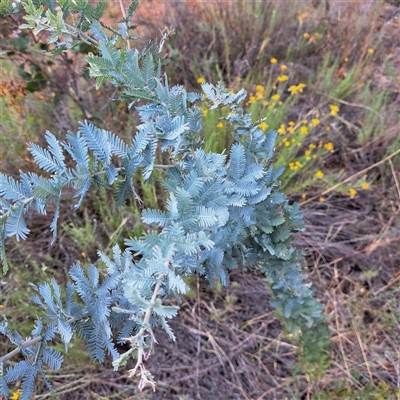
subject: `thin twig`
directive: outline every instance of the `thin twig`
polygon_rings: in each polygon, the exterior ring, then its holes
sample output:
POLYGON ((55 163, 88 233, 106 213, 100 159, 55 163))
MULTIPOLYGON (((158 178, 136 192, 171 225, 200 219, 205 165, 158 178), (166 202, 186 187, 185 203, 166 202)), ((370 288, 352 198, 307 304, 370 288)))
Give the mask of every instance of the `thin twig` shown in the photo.
POLYGON ((400 187, 399 182, 397 178, 397 175, 394 168, 393 164, 391 160, 389 160, 389 162, 392 172, 395 183, 397 190, 399 198, 400 201, 400 187))
POLYGON ((372 296, 376 296, 381 293, 388 289, 388 288, 392 286, 399 281, 400 281, 400 273, 396 278, 392 279, 388 284, 376 291, 377 292, 372 293, 372 296))
MULTIPOLYGON (((127 18, 126 11, 125 13, 125 8, 122 2, 122 0, 119 0, 119 3, 122 14, 124 19, 126 20, 127 18)), ((126 39, 126 41, 128 49, 132 48, 130 46, 129 39, 126 39)))

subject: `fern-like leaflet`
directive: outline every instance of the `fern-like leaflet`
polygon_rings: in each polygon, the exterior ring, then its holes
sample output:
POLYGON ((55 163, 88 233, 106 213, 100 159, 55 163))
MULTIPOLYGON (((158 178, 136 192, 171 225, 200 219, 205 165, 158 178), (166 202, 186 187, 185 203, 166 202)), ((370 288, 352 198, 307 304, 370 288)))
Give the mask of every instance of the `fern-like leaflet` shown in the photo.
MULTIPOLYGON (((129 107, 140 101, 146 102, 136 107, 140 120, 134 140, 129 143, 87 121, 81 122, 77 134, 69 132, 63 142, 48 131, 45 136, 47 148, 32 143, 29 148, 36 163, 44 171, 43 175, 20 173, 20 180, 0 174, 0 253, 3 263, 3 273, 7 272, 5 241, 10 236, 25 240, 29 233, 24 216, 33 207, 40 215, 55 207, 51 230, 55 241, 59 206, 66 186, 74 189, 78 209, 90 188, 102 186, 112 191, 117 207, 133 196, 137 198, 132 178, 135 173, 141 173, 145 180, 150 180, 155 168, 163 173, 162 181, 167 195, 166 210, 145 209, 141 219, 151 227, 142 237, 125 239, 125 251, 115 245, 112 256, 98 253, 107 271, 103 280, 98 267, 91 265, 86 273, 79 264, 71 266, 65 302, 56 281, 32 287, 38 293, 31 298, 43 311, 43 318, 38 318, 30 338, 23 339, 19 333, 10 330, 6 319, 0 326, 0 332, 16 346, 16 350, 0 358, 0 395, 7 397, 10 385, 21 379, 22 399, 28 399, 33 395, 35 378, 40 374, 47 384, 44 367, 59 370, 63 361, 61 353, 50 344, 57 338, 67 349, 74 335, 83 339, 91 359, 102 362, 110 355, 114 369, 124 365, 129 357, 136 357, 136 366, 129 372, 132 377, 140 372, 139 388, 154 384, 143 362, 155 346, 155 327, 160 326, 175 340, 167 321, 176 315, 179 306, 165 304, 166 299, 175 299, 189 290, 184 277, 197 273, 209 280, 211 287, 217 279, 226 286, 229 281, 229 271, 237 267, 265 272, 273 294, 272 305, 280 310, 287 331, 310 341, 308 328, 313 327, 321 334, 326 334, 321 306, 314 298, 299 265, 301 255, 292 247, 292 233, 304 228, 298 205, 290 205, 279 187, 278 179, 283 170, 271 164, 276 134, 273 130, 265 134, 239 104, 247 95, 243 89, 235 93, 220 84, 202 84, 203 94, 189 93, 180 86, 169 87, 167 75, 161 76, 162 56, 154 43, 141 53, 127 45, 123 50, 116 46, 117 36, 129 42, 130 21, 138 2, 133 1, 118 31, 111 28, 112 36, 107 36, 99 20, 103 6, 79 7, 73 0, 66 0, 45 10, 41 3, 26 0, 26 29, 48 30, 50 42, 56 43, 55 53, 69 49, 83 40, 97 46, 98 54, 87 57, 91 76, 96 78, 98 88, 106 81, 122 89, 120 98, 129 101, 129 107), (205 153, 202 147, 202 116, 198 101, 206 101, 209 109, 228 106, 231 111, 225 120, 232 132, 234 143, 226 154, 205 153), (80 15, 78 28, 71 27, 64 20, 70 10, 80 15), (170 164, 157 164, 156 149, 169 154, 170 164), (130 344, 130 349, 121 354, 112 337, 115 331, 118 344, 130 344), (9 367, 8 360, 20 351, 25 359, 9 367)), ((320 351, 326 355, 326 342, 320 341, 320 351)))

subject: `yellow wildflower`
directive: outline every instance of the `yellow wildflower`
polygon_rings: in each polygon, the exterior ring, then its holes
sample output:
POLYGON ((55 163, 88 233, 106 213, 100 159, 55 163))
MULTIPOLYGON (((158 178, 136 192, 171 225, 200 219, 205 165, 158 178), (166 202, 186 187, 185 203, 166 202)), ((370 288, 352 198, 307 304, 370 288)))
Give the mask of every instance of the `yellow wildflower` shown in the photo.
POLYGON ((303 119, 302 122, 303 124, 307 124, 308 123, 307 119, 303 119))
POLYGON ((285 141, 285 146, 288 147, 289 147, 291 143, 288 141, 286 143, 285 141))
POLYGON ((269 104, 270 103, 266 100, 265 100, 261 103, 265 106, 269 104))
POLYGON ((17 400, 19 399, 22 392, 19 388, 18 390, 15 391, 12 395, 10 399, 13 400, 17 400))
POLYGON ((309 145, 310 150, 311 149, 315 149, 316 147, 316 145, 312 143, 309 145))
POLYGON ((289 127, 288 128, 289 133, 293 133, 295 130, 295 128, 291 126, 289 127))
POLYGON ((315 175, 316 177, 320 179, 323 178, 324 174, 323 172, 319 170, 315 175))
POLYGON ((238 76, 237 78, 236 76, 236 80, 237 82, 241 82, 242 80, 242 78, 238 76))
POLYGON ((346 62, 348 62, 349 59, 347 58, 349 57, 345 57, 344 60, 346 62))
POLYGON ((268 124, 264 121, 262 122, 257 126, 264 131, 268 128, 268 124))
POLYGON ((275 58, 271 58, 270 62, 273 64, 277 63, 279 61, 275 58))
POLYGON ((308 33, 304 33, 303 37, 307 39, 310 38, 310 34, 308 33))
POLYGON ((302 126, 300 129, 300 133, 304 135, 307 135, 308 133, 308 128, 306 126, 302 126))
POLYGON ((301 196, 302 199, 305 200, 307 196, 306 192, 305 194, 304 192, 301 196))
POLYGON ((204 109, 203 112, 202 111, 204 117, 207 116, 209 110, 208 109, 204 109))
POLYGON ((282 65, 281 64, 280 69, 283 71, 287 70, 287 66, 286 65, 282 65))
POLYGON ((324 146, 326 150, 332 152, 333 154, 334 150, 334 147, 332 143, 330 142, 329 142, 324 145, 324 146))
POLYGON ((264 96, 265 92, 265 90, 264 86, 260 85, 256 85, 256 96, 257 100, 262 100, 264 96))
POLYGON ((330 104, 331 116, 335 116, 337 115, 339 111, 339 107, 338 107, 335 105, 331 105, 330 104))
POLYGON ((313 126, 316 127, 320 122, 320 120, 316 118, 315 119, 311 119, 313 120, 311 121, 313 126))
POLYGON ((357 191, 355 189, 351 188, 349 189, 350 197, 351 199, 355 198, 355 197, 357 193, 357 191))
POLYGON ((264 86, 260 85, 256 85, 256 91, 259 92, 264 93, 265 91, 265 90, 264 86))
POLYGON ((264 96, 264 94, 260 92, 256 92, 256 99, 258 100, 262 100, 264 96))
POLYGON ((277 130, 278 133, 282 135, 286 133, 286 128, 284 124, 281 124, 280 128, 277 130))
POLYGON ((84 253, 83 251, 81 254, 82 257, 85 257, 86 255, 85 251, 84 253))
POLYGON ((274 94, 276 95, 271 96, 271 99, 275 100, 279 100, 280 96, 279 94, 274 94))
POLYGON ((330 131, 332 129, 328 126, 324 129, 326 129, 326 131, 330 131))
POLYGON ((294 162, 290 162, 288 165, 290 169, 295 171, 296 170, 298 169, 303 165, 298 161, 294 162))
POLYGON ((306 87, 306 85, 302 83, 301 83, 297 85, 298 86, 293 85, 289 87, 288 91, 292 93, 290 94, 296 94, 298 92, 302 93, 304 88, 306 87))
POLYGON ((303 146, 302 145, 302 142, 298 142, 297 145, 299 147, 303 146))
POLYGON ((0 304, 0 309, 4 307, 2 306, 4 305, 0 304))
POLYGON ((292 121, 289 121, 288 124, 289 126, 293 126, 296 124, 292 121))
POLYGON ((201 84, 204 83, 206 82, 204 81, 206 81, 204 77, 200 77, 197 79, 197 83, 201 84))
POLYGON ((298 90, 301 94, 303 91, 303 90, 306 86, 306 84, 301 83, 297 86, 298 88, 298 90))
POLYGON ((224 125, 223 122, 219 122, 216 126, 218 128, 223 128, 224 125))
POLYGON ((369 54, 373 54, 374 53, 374 49, 372 48, 370 48, 367 50, 369 54))
POLYGON ((277 80, 280 82, 283 82, 288 80, 290 78, 286 75, 282 75, 278 76, 277 80))
POLYGON ((361 185, 361 186, 364 190, 368 190, 369 188, 369 184, 365 182, 364 181, 361 185))
POLYGON ((252 95, 249 97, 248 103, 251 104, 255 103, 256 99, 256 96, 252 95))
POLYGON ((323 197, 320 197, 319 200, 320 202, 324 202, 327 200, 323 197))
POLYGON ((311 36, 310 41, 311 42, 315 42, 318 37, 319 37, 319 33, 317 32, 316 32, 311 36))

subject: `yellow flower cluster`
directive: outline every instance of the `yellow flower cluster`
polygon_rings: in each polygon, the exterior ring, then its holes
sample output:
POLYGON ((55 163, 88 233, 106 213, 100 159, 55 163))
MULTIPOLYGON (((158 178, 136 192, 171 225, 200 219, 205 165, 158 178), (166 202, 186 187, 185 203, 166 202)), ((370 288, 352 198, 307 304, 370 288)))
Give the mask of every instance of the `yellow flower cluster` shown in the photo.
POLYGON ((22 394, 22 391, 19 389, 15 391, 12 395, 10 399, 13 400, 17 400, 19 399, 21 394, 22 394))
POLYGON ((302 126, 300 129, 300 133, 303 135, 307 135, 309 132, 307 127, 306 126, 302 126))
MULTIPOLYGON (((249 99, 247 104, 252 104, 256 102, 257 101, 262 100, 264 99, 265 91, 265 87, 261 85, 256 85, 256 89, 255 94, 249 96, 249 99)), ((267 105, 268 103, 267 101, 263 101, 263 105, 267 105)))
POLYGON ((330 142, 329 142, 325 144, 324 147, 326 150, 332 153, 334 152, 334 147, 332 143, 330 142))
POLYGON ((249 97, 248 104, 252 104, 256 102, 256 96, 254 95, 250 95, 249 97))
POLYGON ((201 84, 206 82, 205 78, 204 77, 200 77, 197 79, 197 83, 201 84))
POLYGON ((339 107, 338 107, 335 105, 330 105, 330 109, 331 111, 330 115, 332 116, 336 116, 337 115, 339 111, 339 107))
POLYGON ((368 190, 369 188, 369 184, 365 182, 364 181, 361 185, 361 186, 364 190, 368 190))
POLYGON ((281 124, 279 129, 276 131, 281 135, 282 135, 286 134, 286 128, 284 124, 281 124))
POLYGON ((290 169, 291 170, 295 171, 296 170, 300 168, 301 168, 302 164, 298 161, 294 162, 291 162, 288 164, 290 169))
POLYGON ((257 100, 262 100, 265 94, 265 90, 264 86, 260 85, 256 85, 256 91, 255 95, 257 100))
POLYGON ((280 82, 283 82, 288 80, 289 79, 288 75, 282 75, 278 76, 277 80, 280 82))
POLYGON ((350 197, 351 199, 355 198, 355 197, 357 193, 357 191, 355 189, 351 188, 349 189, 350 197))
POLYGON ((306 85, 302 83, 301 83, 297 85, 293 85, 288 88, 288 91, 291 92, 292 95, 299 93, 302 93, 304 88, 306 87, 306 85))
POLYGON ((262 122, 257 126, 264 131, 268 128, 268 124, 264 121, 262 122))

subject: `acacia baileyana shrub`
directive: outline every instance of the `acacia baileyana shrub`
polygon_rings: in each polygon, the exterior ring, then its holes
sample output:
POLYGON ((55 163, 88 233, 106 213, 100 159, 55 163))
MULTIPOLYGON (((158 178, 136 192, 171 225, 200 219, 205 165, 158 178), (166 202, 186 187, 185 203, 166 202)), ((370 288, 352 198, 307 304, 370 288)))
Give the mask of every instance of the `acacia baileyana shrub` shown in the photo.
MULTIPOLYGON (((143 362, 153 350, 157 328, 164 329, 172 340, 176 339, 167 322, 179 312, 176 300, 189 289, 184 278, 195 273, 201 274, 213 285, 216 280, 227 286, 229 271, 235 268, 252 269, 265 274, 272 290, 272 305, 278 309, 284 323, 284 329, 299 339, 307 362, 312 364, 326 356, 326 334, 320 305, 314 298, 299 265, 300 255, 292 246, 291 234, 304 228, 298 204, 290 205, 280 189, 279 177, 284 170, 271 165, 276 134, 273 130, 265 134, 258 126, 262 121, 255 121, 239 106, 247 95, 243 89, 234 94, 220 83, 214 85, 202 83, 202 93, 187 92, 182 86, 170 86, 166 75, 162 73, 162 46, 165 38, 150 43, 141 52, 131 47, 133 26, 129 23, 138 3, 134 0, 116 29, 102 26, 99 21, 106 4, 100 2, 95 9, 86 0, 38 1, 28 0, 18 5, 24 10, 26 23, 22 28, 48 32, 48 42, 54 44, 54 56, 86 41, 97 48, 97 54, 87 57, 91 76, 96 79, 99 89, 106 80, 120 89, 120 98, 136 108, 141 120, 132 142, 127 142, 87 121, 81 122, 77 133, 69 132, 62 142, 50 132, 46 133, 47 148, 32 144, 28 148, 43 174, 20 172, 20 180, 1 174, 0 248, 4 274, 8 269, 4 242, 8 236, 23 241, 30 232, 24 218, 29 209, 43 216, 49 207, 56 210, 50 228, 56 240, 59 203, 66 187, 75 189, 75 209, 79 207, 88 191, 102 186, 113 192, 116 205, 123 207, 125 202, 133 197, 140 201, 131 177, 139 171, 148 182, 156 169, 162 172, 162 181, 167 197, 166 209, 144 209, 142 221, 151 228, 142 237, 125 239, 125 249, 115 246, 110 254, 98 253, 104 266, 91 266, 85 272, 78 262, 71 267, 65 295, 55 280, 32 287, 37 292, 31 299, 43 310, 29 338, 22 338, 18 332, 10 330, 5 317, 0 330, 16 347, 14 351, 1 357, 0 395, 8 396, 9 386, 21 380, 22 399, 31 399, 38 374, 51 387, 45 376, 46 369, 59 370, 63 362, 62 353, 53 347, 56 339, 63 342, 66 350, 75 336, 83 340, 92 359, 103 363, 107 354, 111 356, 114 369, 122 367, 131 356, 136 360, 135 367, 129 371, 131 377, 139 376, 139 389, 155 383, 143 362), (229 107, 230 112, 225 118, 235 140, 230 149, 220 155, 203 151, 202 128, 202 113, 198 102, 206 102, 209 109, 229 107), (9 360, 20 351, 24 360, 9 365, 9 360), (129 350, 120 355, 116 344, 129 344, 129 350), (107 275, 101 280, 99 270, 105 266, 107 275), (312 347, 314 356, 306 350, 312 347)), ((14 3, 9 3, 8 12, 16 12, 14 3)), ((8 0, 2 0, 3 10, 8 0)))

